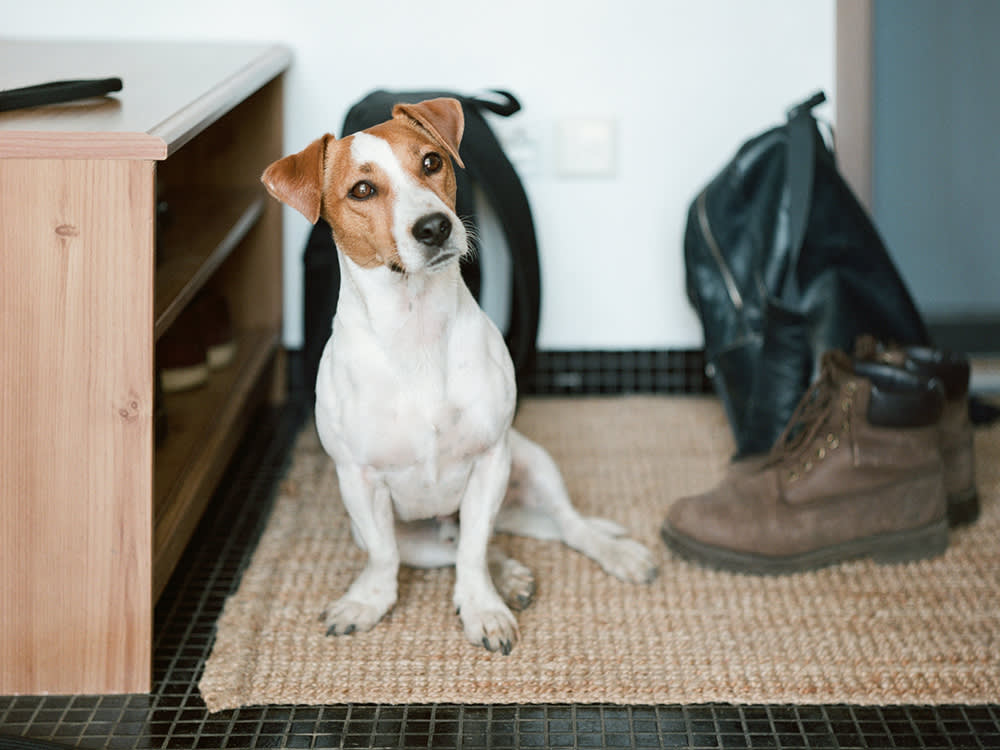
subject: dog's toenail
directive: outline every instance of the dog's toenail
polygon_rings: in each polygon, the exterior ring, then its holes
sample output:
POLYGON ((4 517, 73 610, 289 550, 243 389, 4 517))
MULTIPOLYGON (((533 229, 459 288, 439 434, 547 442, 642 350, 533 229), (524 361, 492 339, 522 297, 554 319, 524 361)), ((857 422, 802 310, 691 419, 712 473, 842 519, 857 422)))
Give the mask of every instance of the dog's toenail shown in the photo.
POLYGON ((489 651, 494 651, 495 649, 491 647, 490 643, 487 637, 483 635, 482 640, 482 645, 489 651))
POLYGON ((350 624, 343 630, 342 635, 349 635, 356 631, 356 627, 354 624, 350 624))
POLYGON ((502 641, 500 645, 500 649, 502 654, 506 656, 510 654, 512 649, 511 643, 508 641, 502 641))
POLYGON ((326 632, 326 636, 335 636, 336 634, 336 625, 334 624, 329 627, 326 632))

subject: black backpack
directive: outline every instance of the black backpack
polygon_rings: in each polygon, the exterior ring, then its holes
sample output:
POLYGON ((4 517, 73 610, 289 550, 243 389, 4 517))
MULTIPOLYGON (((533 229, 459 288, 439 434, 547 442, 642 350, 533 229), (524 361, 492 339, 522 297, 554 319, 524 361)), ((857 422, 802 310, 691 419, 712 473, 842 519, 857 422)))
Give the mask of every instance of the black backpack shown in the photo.
POLYGON ((690 207, 684 241, 687 293, 702 322, 709 373, 727 412, 740 457, 767 451, 781 433, 816 372, 821 355, 828 349, 853 350, 855 338, 863 333, 900 344, 929 345, 930 338, 920 314, 872 222, 844 180, 810 110, 826 98, 821 92, 790 110, 786 122, 746 141, 725 168, 709 182, 690 207))
MULTIPOLYGON (((465 129, 459 152, 466 169, 456 169, 457 191, 456 214, 477 227, 474 185, 482 189, 495 211, 510 250, 511 277, 509 326, 502 331, 513 361, 519 389, 533 364, 536 348, 540 306, 540 278, 537 243, 530 207, 521 181, 483 115, 483 109, 507 117, 520 110, 521 104, 509 92, 495 91, 503 102, 465 96, 451 92, 391 92, 379 90, 368 95, 353 106, 345 118, 342 137, 390 119, 393 106, 398 103, 413 103, 437 97, 450 97, 461 101, 465 118, 465 129)), ((339 266, 330 226, 321 218, 311 233, 304 252, 305 289, 304 294, 304 349, 306 386, 311 391, 336 308, 340 283, 339 266)), ((461 267, 463 277, 476 300, 480 302, 484 280, 480 258, 483 248, 475 247, 472 259, 463 261, 461 267)))

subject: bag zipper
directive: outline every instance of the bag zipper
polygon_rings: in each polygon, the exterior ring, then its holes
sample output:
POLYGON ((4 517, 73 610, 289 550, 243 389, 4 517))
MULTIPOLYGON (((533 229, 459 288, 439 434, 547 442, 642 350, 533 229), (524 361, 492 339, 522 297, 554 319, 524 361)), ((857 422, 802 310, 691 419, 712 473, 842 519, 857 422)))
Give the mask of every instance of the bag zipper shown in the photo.
POLYGON ((738 287, 712 231, 707 214, 706 201, 706 189, 698 195, 696 202, 696 210, 699 226, 718 267, 729 297, 734 306, 738 311, 742 311, 743 301, 738 287))

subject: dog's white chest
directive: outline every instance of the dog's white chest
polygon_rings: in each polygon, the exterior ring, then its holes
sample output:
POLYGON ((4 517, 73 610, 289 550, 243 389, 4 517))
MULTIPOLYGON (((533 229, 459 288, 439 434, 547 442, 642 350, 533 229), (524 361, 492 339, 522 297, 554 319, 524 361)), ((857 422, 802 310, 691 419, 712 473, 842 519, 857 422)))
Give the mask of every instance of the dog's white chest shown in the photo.
POLYGON ((398 516, 407 521, 456 512, 475 461, 507 432, 512 418, 515 394, 512 368, 503 340, 491 324, 476 317, 449 331, 449 336, 430 345, 420 342, 417 330, 409 339, 414 345, 388 349, 381 342, 345 332, 342 340, 336 333, 323 356, 317 387, 317 424, 323 444, 338 462, 352 461, 389 488, 398 516))

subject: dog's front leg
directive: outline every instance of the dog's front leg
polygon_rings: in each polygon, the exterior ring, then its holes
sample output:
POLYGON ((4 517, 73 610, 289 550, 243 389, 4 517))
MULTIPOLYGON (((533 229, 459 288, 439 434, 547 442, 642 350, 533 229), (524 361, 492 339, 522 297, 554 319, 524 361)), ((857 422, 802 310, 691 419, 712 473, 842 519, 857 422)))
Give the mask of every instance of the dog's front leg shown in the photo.
POLYGON ((365 567, 342 597, 332 604, 321 617, 327 628, 327 635, 344 635, 370 629, 386 614, 396 601, 400 557, 394 533, 394 517, 391 497, 388 488, 365 474, 365 470, 355 466, 338 466, 338 477, 343 501, 351 519, 355 539, 368 555, 365 567))
POLYGON ((510 448, 506 434, 495 445, 477 459, 470 476, 460 506, 460 528, 456 562, 456 578, 454 602, 460 616, 467 639, 490 650, 508 654, 520 636, 516 620, 495 589, 487 564, 487 549, 492 533, 493 522, 504 497, 510 470, 510 448))

